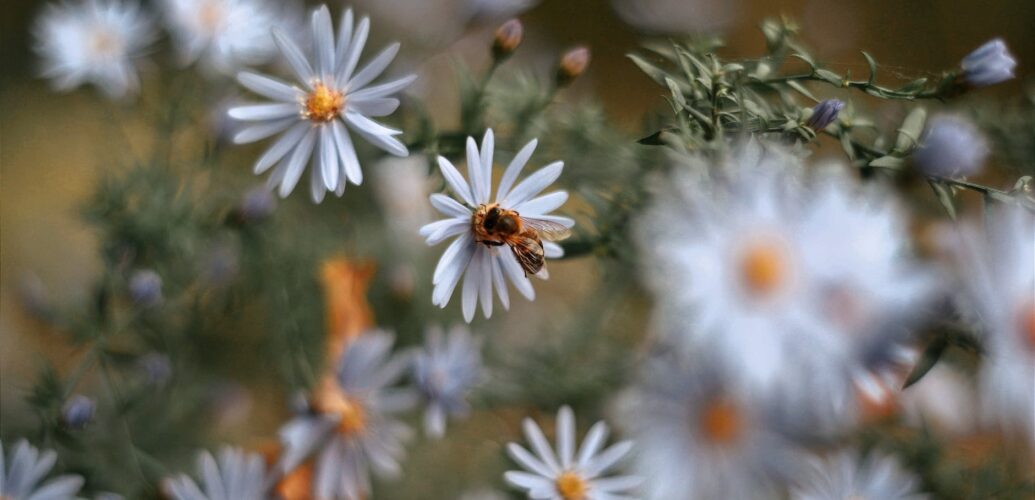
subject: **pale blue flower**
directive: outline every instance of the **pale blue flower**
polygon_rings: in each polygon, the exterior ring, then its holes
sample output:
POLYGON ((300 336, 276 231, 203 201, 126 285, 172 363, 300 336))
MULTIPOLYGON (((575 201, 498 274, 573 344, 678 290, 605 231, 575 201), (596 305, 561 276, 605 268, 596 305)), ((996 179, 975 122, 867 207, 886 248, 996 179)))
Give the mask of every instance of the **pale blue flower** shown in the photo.
POLYGON ((929 497, 918 492, 919 482, 918 478, 904 470, 895 458, 874 452, 863 458, 854 451, 844 451, 827 458, 809 460, 801 476, 790 489, 790 499, 795 500, 872 499, 891 500, 921 500, 929 497))
POLYGON ((184 474, 168 480, 164 485, 165 492, 174 500, 265 500, 267 486, 265 465, 262 457, 255 453, 248 453, 236 448, 225 447, 220 452, 217 459, 210 453, 206 451, 199 455, 197 463, 197 474, 203 481, 202 489, 188 476, 184 474))
POLYGON ((41 484, 42 480, 53 467, 57 459, 57 454, 51 450, 40 451, 25 440, 21 440, 15 446, 13 453, 5 455, 2 442, 0 442, 0 497, 13 500, 69 500, 75 498, 83 484, 83 478, 77 475, 64 475, 53 478, 41 484))
POLYGON ((424 423, 425 432, 432 436, 441 437, 445 432, 447 417, 465 417, 469 412, 470 408, 466 398, 473 387, 480 381, 482 376, 481 343, 479 339, 474 339, 466 327, 457 325, 453 327, 446 338, 441 328, 433 327, 428 330, 424 347, 414 357, 414 378, 426 404, 424 423))
POLYGON ((919 148, 914 155, 914 159, 922 172, 927 175, 946 178, 975 175, 980 172, 990 151, 990 146, 977 127, 967 119, 954 115, 943 114, 934 116, 929 120, 919 148))
POLYGON ((999 37, 984 44, 970 53, 962 60, 961 65, 963 72, 961 76, 969 85, 976 87, 988 86, 1014 78, 1014 69, 1017 63, 1006 47, 1005 42, 999 37))

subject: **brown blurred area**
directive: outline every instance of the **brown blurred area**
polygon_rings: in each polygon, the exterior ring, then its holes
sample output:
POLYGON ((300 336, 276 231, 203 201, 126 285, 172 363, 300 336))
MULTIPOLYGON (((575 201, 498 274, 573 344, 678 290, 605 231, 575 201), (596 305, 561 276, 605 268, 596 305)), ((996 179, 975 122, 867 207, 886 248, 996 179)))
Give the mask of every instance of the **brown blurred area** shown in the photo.
MULTIPOLYGON (((0 21, 0 45, 3 61, 0 77, 0 309, 0 405, 15 404, 22 394, 21 375, 34 367, 34 352, 46 352, 59 361, 64 354, 45 347, 51 339, 22 312, 16 291, 22 275, 29 270, 39 275, 49 294, 59 303, 82 297, 84 287, 98 269, 94 236, 75 213, 105 165, 139 146, 132 123, 121 123, 135 145, 109 140, 111 117, 103 101, 88 88, 69 94, 53 94, 44 81, 35 77, 36 60, 30 50, 32 22, 45 3, 32 0, 5 0, 0 21)), ((1035 59, 1035 0, 959 1, 844 0, 741 0, 726 4, 732 15, 721 31, 729 41, 723 51, 729 58, 748 57, 763 51, 763 39, 757 27, 762 18, 782 14, 797 20, 817 59, 839 70, 865 75, 866 65, 858 51, 865 49, 875 56, 885 70, 883 77, 900 76, 903 80, 932 75, 954 66, 969 51, 992 37, 1002 36, 1018 59, 1018 80, 982 92, 1004 96, 1018 93, 1022 81, 1033 77, 1032 63, 1035 59)), ((648 35, 619 18, 609 0, 544 0, 523 16, 529 50, 542 50, 547 61, 569 45, 586 44, 594 51, 589 73, 578 90, 601 101, 619 126, 637 130, 643 114, 660 106, 662 90, 637 71, 625 56, 648 35)), ((444 53, 455 46, 474 47, 472 65, 485 64, 490 34, 485 28, 441 49, 444 53)), ((454 94, 452 79, 423 83, 431 94, 454 94)), ((719 0, 687 0, 688 8, 719 0)), ((436 57, 433 62, 448 68, 448 58, 436 57)), ((383 40, 394 36, 392 32, 375 35, 383 40)), ((144 86, 155 83, 145 75, 144 86)))

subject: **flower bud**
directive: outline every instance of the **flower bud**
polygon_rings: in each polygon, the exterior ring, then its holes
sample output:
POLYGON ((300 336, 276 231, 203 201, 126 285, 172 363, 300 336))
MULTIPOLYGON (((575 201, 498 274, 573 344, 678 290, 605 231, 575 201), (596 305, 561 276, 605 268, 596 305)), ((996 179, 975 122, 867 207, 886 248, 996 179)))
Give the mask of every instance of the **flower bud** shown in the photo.
POLYGON ((585 72, 590 60, 590 50, 582 45, 566 52, 560 60, 557 71, 556 80, 558 87, 565 87, 585 72))
POLYGON ((1003 39, 997 38, 986 43, 966 56, 961 63, 962 71, 960 78, 968 85, 972 87, 984 87, 1005 81, 1013 78, 1016 61, 1008 51, 1003 39))
POLYGON ((972 123, 958 116, 943 115, 933 117, 928 123, 919 148, 914 155, 914 160, 921 171, 926 175, 946 178, 972 175, 979 172, 990 150, 987 141, 972 123))
POLYGON ((80 429, 86 426, 93 418, 96 406, 93 400, 80 394, 76 394, 69 398, 64 405, 62 412, 62 421, 67 427, 75 429, 80 429))
POLYGON ((839 112, 844 108, 845 103, 837 99, 828 99, 819 103, 812 109, 812 113, 806 122, 806 125, 816 131, 823 130, 837 119, 839 112))
POLYGON ((164 354, 157 352, 151 352, 141 357, 137 362, 139 368, 145 377, 149 385, 154 386, 162 386, 170 377, 172 373, 171 363, 168 357, 164 354))
POLYGON ((134 272, 129 281, 129 294, 132 300, 139 305, 145 307, 150 307, 158 305, 162 302, 163 298, 162 291, 162 280, 160 276, 152 270, 147 269, 134 272))
POLYGON ((507 58, 516 50, 523 40, 523 26, 521 22, 515 18, 504 23, 496 30, 492 50, 492 55, 495 60, 501 61, 507 58))

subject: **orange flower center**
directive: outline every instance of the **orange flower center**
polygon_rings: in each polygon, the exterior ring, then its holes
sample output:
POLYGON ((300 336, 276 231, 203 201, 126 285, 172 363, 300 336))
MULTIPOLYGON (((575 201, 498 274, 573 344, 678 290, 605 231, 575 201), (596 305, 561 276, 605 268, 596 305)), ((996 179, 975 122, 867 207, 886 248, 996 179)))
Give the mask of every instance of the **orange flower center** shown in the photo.
POLYGON ((345 106, 345 97, 343 93, 337 90, 333 90, 322 83, 316 83, 313 90, 308 94, 303 104, 302 116, 305 118, 315 122, 328 122, 336 118, 345 106))
POLYGON ((361 402, 347 395, 339 389, 336 382, 325 377, 314 398, 314 405, 317 410, 323 413, 339 415, 340 419, 337 429, 340 434, 349 436, 361 433, 366 430, 366 412, 361 402))
POLYGON ((725 399, 718 399, 708 404, 700 413, 698 425, 701 435, 714 444, 727 445, 734 443, 740 438, 743 428, 742 417, 738 408, 733 402, 725 399))
POLYGON ((207 32, 215 33, 223 22, 224 14, 222 6, 214 2, 207 2, 199 9, 198 16, 199 23, 207 32))
POLYGON ((281 500, 311 500, 313 472, 313 467, 312 463, 306 463, 285 474, 281 480, 276 485, 275 490, 281 500))
POLYGON ((750 245, 741 254, 739 262, 739 273, 742 284, 752 295, 762 297, 771 295, 780 289, 787 281, 788 267, 786 257, 780 247, 770 242, 763 242, 750 245))
POLYGON ((581 476, 574 472, 570 471, 566 471, 556 478, 556 487, 561 497, 565 500, 584 500, 586 497, 588 486, 586 482, 581 476))
POLYGON ((1022 306, 1019 318, 1019 327, 1022 338, 1030 349, 1035 351, 1035 304, 1030 303, 1022 306))
POLYGON ((121 45, 119 38, 111 34, 100 29, 96 29, 93 33, 90 39, 90 47, 94 55, 101 57, 107 57, 117 53, 121 45))

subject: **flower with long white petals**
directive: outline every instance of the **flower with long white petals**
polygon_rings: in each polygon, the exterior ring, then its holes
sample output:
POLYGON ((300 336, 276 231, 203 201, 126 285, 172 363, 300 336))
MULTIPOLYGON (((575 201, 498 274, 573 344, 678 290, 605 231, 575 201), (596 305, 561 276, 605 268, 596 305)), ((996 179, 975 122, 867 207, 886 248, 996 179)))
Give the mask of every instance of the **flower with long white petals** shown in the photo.
POLYGON ((41 481, 53 467, 57 459, 57 454, 51 450, 40 451, 25 440, 21 440, 15 446, 12 454, 5 455, 2 442, 0 442, 0 498, 11 499, 63 500, 75 498, 84 482, 82 477, 75 475, 65 475, 54 478, 42 484, 41 481))
POLYGON ((979 328, 987 354, 983 359, 979 376, 982 416, 1008 433, 1024 436, 1035 449, 1035 380, 1032 376, 1035 371, 1035 216, 1021 208, 1010 206, 991 210, 984 231, 972 226, 964 227, 953 247, 958 266, 962 271, 960 306, 979 328))
POLYGON ((239 83, 250 90, 275 102, 234 107, 227 112, 231 118, 252 123, 234 136, 235 143, 249 143, 279 134, 277 139, 256 162, 254 170, 257 175, 273 168, 268 181, 270 186, 277 186, 280 197, 287 197, 298 183, 306 167, 310 162, 310 195, 315 202, 320 202, 329 190, 341 197, 348 182, 358 185, 363 181, 363 175, 349 129, 384 151, 397 156, 408 156, 408 149, 395 136, 402 133, 369 118, 387 116, 398 108, 400 101, 394 96, 417 78, 412 75, 375 85, 370 84, 381 75, 396 56, 400 44, 391 44, 359 70, 359 58, 368 38, 370 23, 366 17, 355 23, 351 9, 345 11, 335 37, 328 7, 322 6, 312 14, 313 54, 309 59, 301 48, 278 28, 273 29, 274 41, 294 72, 296 84, 290 84, 264 75, 248 72, 238 74, 239 83))
POLYGON ((247 453, 240 449, 225 447, 220 452, 217 459, 207 451, 200 453, 197 462, 197 476, 203 479, 203 487, 199 488, 195 481, 185 474, 167 480, 164 484, 165 493, 173 500, 220 500, 224 499, 245 500, 266 500, 266 467, 261 455, 254 453, 247 453))
POLYGON ((34 30, 36 41, 35 50, 43 59, 42 75, 50 79, 54 88, 61 91, 67 91, 91 82, 111 98, 120 98, 136 92, 139 86, 137 71, 137 60, 154 40, 152 24, 137 2, 130 0, 84 0, 80 3, 50 5, 38 20, 34 30))
POLYGON ((205 69, 225 74, 234 74, 241 66, 262 64, 268 61, 276 52, 276 47, 270 30, 278 24, 280 12, 268 0, 163 0, 165 19, 183 63, 190 64, 200 60, 205 69))
POLYGON ((385 332, 375 331, 362 334, 348 345, 340 360, 336 377, 323 379, 312 400, 312 412, 297 416, 280 429, 283 451, 277 468, 283 472, 294 471, 311 454, 316 454, 311 495, 315 498, 369 498, 371 487, 369 473, 371 469, 378 475, 387 477, 397 475, 401 469, 399 462, 405 452, 403 444, 413 434, 409 427, 395 418, 394 414, 413 407, 417 402, 417 394, 412 389, 392 387, 405 373, 411 362, 408 356, 391 354, 394 336, 385 332))
POLYGON ((532 420, 526 418, 523 424, 524 433, 534 453, 516 443, 508 443, 507 448, 508 455, 526 471, 507 471, 504 476, 508 484, 525 491, 530 499, 586 500, 607 500, 619 498, 633 498, 626 495, 638 487, 643 480, 635 476, 604 476, 611 469, 630 452, 633 446, 631 441, 622 441, 604 449, 609 427, 603 422, 597 422, 589 431, 581 446, 577 448, 575 418, 571 409, 566 406, 560 409, 557 416, 556 451, 550 445, 539 426, 532 420))
POLYGON ((480 382, 482 377, 481 342, 473 337, 465 326, 458 325, 451 328, 447 338, 440 327, 429 328, 424 346, 414 357, 414 378, 426 404, 424 423, 425 432, 434 437, 441 437, 445 432, 447 418, 451 416, 460 417, 466 416, 470 409, 466 397, 473 387, 480 382))
MULTIPOLYGON (((438 158, 439 167, 455 198, 442 194, 431 194, 431 205, 447 218, 423 226, 420 231, 428 245, 435 245, 450 238, 455 238, 443 254, 433 274, 432 304, 445 308, 462 276, 462 309, 465 320, 471 322, 479 303, 486 319, 492 315, 494 290, 504 308, 509 309, 508 280, 527 300, 534 300, 535 294, 531 282, 512 251, 501 245, 482 244, 477 241, 473 221, 479 208, 488 206, 492 197, 492 180, 494 149, 494 132, 490 128, 485 132, 480 151, 473 138, 468 137, 466 148, 468 176, 466 180, 453 164, 443 156, 438 158)), ((574 219, 550 214, 566 202, 569 194, 562 190, 539 195, 559 177, 563 169, 563 162, 550 163, 518 183, 518 178, 535 149, 538 140, 531 140, 515 155, 503 173, 496 191, 494 201, 500 208, 517 212, 523 219, 531 218, 567 228, 574 227, 574 219)), ((563 249, 555 243, 545 240, 542 247, 545 258, 563 257, 563 249)))
POLYGON ((863 458, 857 452, 844 451, 827 458, 809 460, 800 478, 790 489, 790 499, 795 500, 870 499, 895 500, 921 500, 929 497, 917 491, 919 479, 904 470, 895 458, 874 452, 863 458))

